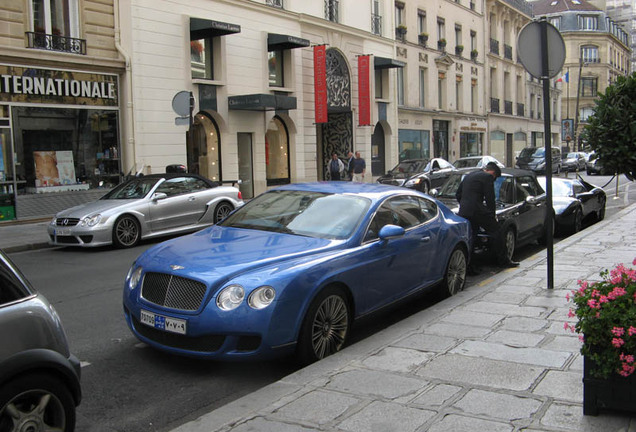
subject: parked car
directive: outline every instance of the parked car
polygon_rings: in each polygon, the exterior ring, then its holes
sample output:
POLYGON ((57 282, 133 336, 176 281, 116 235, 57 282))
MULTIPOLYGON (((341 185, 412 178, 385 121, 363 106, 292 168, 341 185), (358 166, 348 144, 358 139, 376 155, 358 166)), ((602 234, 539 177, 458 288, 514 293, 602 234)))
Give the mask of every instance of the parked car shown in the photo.
POLYGON ((237 207, 243 204, 241 193, 237 187, 223 185, 195 174, 179 173, 167 173, 135 177, 113 189, 97 201, 70 208, 57 213, 48 226, 49 243, 58 246, 70 246, 93 247, 113 244, 122 248, 134 246, 142 239, 173 234, 189 232, 209 226, 222 220, 237 207))
POLYGON ((584 152, 569 152, 563 160, 562 163, 562 169, 565 171, 584 171, 586 168, 586 156, 584 152))
POLYGON ((613 175, 610 171, 603 167, 601 162, 595 155, 591 155, 586 165, 586 173, 589 175, 597 174, 602 175, 613 175))
MULTIPOLYGON (((533 171, 503 168, 501 177, 495 179, 496 215, 503 232, 506 250, 504 256, 511 261, 515 250, 519 246, 536 241, 545 241, 546 235, 545 222, 546 196, 533 171)), ((466 175, 478 169, 472 169, 454 173, 440 190, 431 191, 431 194, 456 212, 460 209, 455 195, 461 182, 466 175)), ((477 252, 489 249, 490 240, 483 231, 478 236, 477 252)))
MULTIPOLYGON (((517 168, 534 171, 536 173, 546 173, 546 162, 545 147, 527 147, 522 149, 516 160, 515 168, 517 168)), ((560 173, 562 160, 561 155, 561 150, 556 147, 551 147, 551 153, 552 173, 560 173)))
POLYGON ((479 168, 483 169, 488 163, 493 162, 497 164, 500 168, 504 168, 505 165, 492 156, 485 155, 483 156, 475 156, 463 157, 456 160, 453 164, 457 169, 474 168, 479 168))
POLYGON ((419 192, 385 185, 341 182, 286 185, 262 194, 238 209, 219 224, 196 233, 169 240, 151 248, 136 259, 125 280, 123 303, 126 322, 136 337, 153 347, 175 354, 204 358, 233 360, 271 357, 294 353, 305 363, 319 360, 341 349, 346 342, 353 321, 426 289, 436 288, 449 296, 463 289, 471 240, 470 224, 432 198, 419 192))
MULTIPOLYGON (((597 220, 602 220, 605 214, 606 200, 606 192, 601 188, 593 185, 581 179, 573 179, 552 177, 552 196, 555 215, 556 227, 560 232, 575 233, 581 230, 583 221, 590 219, 597 220)), ((544 190, 546 189, 546 177, 538 177, 538 180, 544 190)))
POLYGON ((65 333, 60 319, 54 308, 41 293, 36 292, 24 276, 0 249, 0 431, 73 431, 75 426, 76 408, 80 403, 82 397, 80 382, 81 371, 79 360, 70 353, 65 333))
POLYGON ((397 165, 385 175, 378 178, 377 182, 388 185, 401 186, 417 190, 426 193, 432 188, 441 187, 452 172, 456 171, 455 167, 443 158, 434 158, 432 159, 412 159, 404 160, 397 165))

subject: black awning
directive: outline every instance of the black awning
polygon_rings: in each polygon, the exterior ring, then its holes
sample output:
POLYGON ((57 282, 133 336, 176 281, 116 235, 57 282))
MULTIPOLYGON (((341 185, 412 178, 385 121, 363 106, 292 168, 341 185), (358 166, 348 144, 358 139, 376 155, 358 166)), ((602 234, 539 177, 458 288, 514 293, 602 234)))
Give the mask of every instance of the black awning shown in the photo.
POLYGON ((296 97, 268 94, 252 94, 248 95, 230 96, 228 99, 228 109, 233 110, 270 111, 279 110, 289 110, 297 108, 297 102, 296 97))
POLYGON ((241 28, 240 25, 192 17, 190 19, 190 40, 196 40, 232 34, 241 32, 241 28))
POLYGON ((374 56, 374 68, 377 69, 398 68, 402 68, 406 65, 404 62, 390 58, 374 56))
POLYGON ((282 50, 287 49, 301 48, 310 46, 310 41, 306 39, 301 38, 289 35, 268 33, 268 51, 282 50))

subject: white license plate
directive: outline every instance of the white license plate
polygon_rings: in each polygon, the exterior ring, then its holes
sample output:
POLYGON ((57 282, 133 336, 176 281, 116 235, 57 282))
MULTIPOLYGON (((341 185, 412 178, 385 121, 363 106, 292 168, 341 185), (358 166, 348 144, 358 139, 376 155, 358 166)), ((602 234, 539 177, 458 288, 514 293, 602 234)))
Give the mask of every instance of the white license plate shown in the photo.
POLYGON ((71 230, 70 228, 67 228, 63 229, 56 229, 55 231, 55 235, 60 236, 64 236, 69 235, 71 234, 71 230))
POLYGON ((174 333, 182 334, 186 334, 186 321, 179 319, 167 317, 149 312, 141 309, 140 319, 141 323, 162 330, 174 333))

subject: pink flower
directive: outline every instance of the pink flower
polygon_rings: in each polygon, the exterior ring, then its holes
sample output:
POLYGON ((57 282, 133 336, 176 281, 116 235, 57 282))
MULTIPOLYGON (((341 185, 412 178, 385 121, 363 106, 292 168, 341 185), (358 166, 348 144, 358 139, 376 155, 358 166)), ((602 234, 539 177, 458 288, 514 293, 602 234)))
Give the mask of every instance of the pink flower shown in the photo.
POLYGON ((632 263, 634 265, 636 265, 636 258, 635 258, 632 263))
POLYGON ((600 293, 597 289, 594 289, 592 292, 591 296, 596 298, 600 297, 601 294, 600 293))
POLYGON ((583 335, 579 335, 579 341, 583 343, 585 342, 585 339, 583 335))
POLYGON ((612 300, 613 300, 619 297, 627 294, 627 292, 624 288, 620 287, 615 287, 608 295, 608 297, 612 300))
POLYGON ((614 327, 612 330, 612 332, 615 336, 620 337, 624 335, 625 331, 625 329, 621 327, 614 327))
POLYGON ((570 295, 568 292, 565 297, 566 299, 566 301, 570 301, 570 295))
POLYGON ((630 326, 630 329, 629 327, 628 332, 629 336, 631 336, 636 335, 636 327, 630 326))
POLYGON ((569 309, 568 313, 568 317, 571 318, 575 317, 576 316, 573 310, 571 309, 569 309))
POLYGON ((617 348, 620 348, 625 343, 623 339, 621 338, 613 338, 612 341, 612 345, 617 348))
POLYGON ((589 299, 587 303, 590 308, 595 309, 599 309, 600 307, 600 306, 597 301, 598 300, 593 299, 589 299))
POLYGON ((626 377, 632 374, 636 368, 635 367, 624 363, 622 366, 622 370, 618 371, 619 374, 625 377, 626 377))
POLYGON ((608 297, 604 295, 601 295, 599 299, 599 303, 608 303, 609 301, 608 297))
POLYGON ((623 353, 621 353, 620 356, 620 360, 624 362, 629 364, 634 363, 634 356, 632 355, 626 355, 623 353))

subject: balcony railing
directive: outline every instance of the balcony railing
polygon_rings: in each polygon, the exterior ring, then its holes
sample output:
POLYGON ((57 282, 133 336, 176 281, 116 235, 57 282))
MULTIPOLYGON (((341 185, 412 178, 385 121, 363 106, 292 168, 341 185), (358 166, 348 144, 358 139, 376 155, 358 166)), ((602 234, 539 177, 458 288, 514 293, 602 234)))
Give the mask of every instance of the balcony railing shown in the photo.
POLYGON ((490 38, 490 53, 494 53, 493 54, 499 55, 499 41, 494 39, 490 38))
POLYGON ((510 60, 512 60, 512 46, 505 44, 504 45, 504 58, 510 60))
POLYGON ((371 19, 371 29, 372 33, 378 35, 382 35, 382 16, 381 16, 377 14, 372 14, 371 19))
POLYGON ((490 107, 491 105, 490 111, 494 113, 499 113, 500 111, 500 100, 497 98, 490 98, 490 107))
POLYGON ((517 116, 524 117, 525 115, 525 105, 522 103, 517 103, 517 116))
POLYGON ((283 7, 283 0, 266 0, 266 4, 269 6, 277 7, 282 9, 283 7))
POLYGON ((325 0, 324 6, 325 18, 326 19, 333 22, 337 22, 339 21, 338 16, 338 5, 339 1, 337 0, 325 0))
POLYGON ((512 115, 513 113, 513 103, 512 101, 504 100, 504 113, 508 115, 512 115))
POLYGON ((64 36, 31 32, 26 32, 27 40, 27 47, 38 49, 65 52, 86 55, 86 40, 64 36))

